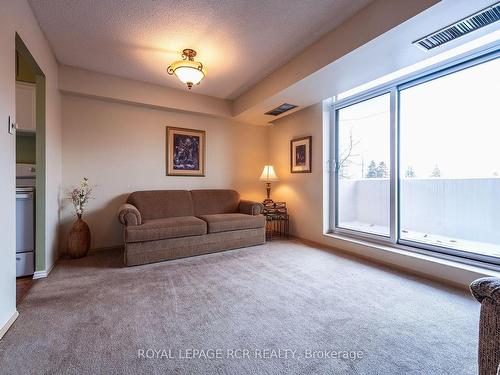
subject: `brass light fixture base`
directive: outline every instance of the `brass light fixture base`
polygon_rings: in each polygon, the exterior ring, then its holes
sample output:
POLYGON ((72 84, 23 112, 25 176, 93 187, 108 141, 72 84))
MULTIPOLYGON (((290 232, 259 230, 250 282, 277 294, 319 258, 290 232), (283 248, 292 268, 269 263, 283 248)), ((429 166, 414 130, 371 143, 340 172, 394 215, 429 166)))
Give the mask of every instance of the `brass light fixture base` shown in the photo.
POLYGON ((182 53, 182 57, 184 60, 186 59, 190 61, 193 61, 195 56, 197 55, 197 52, 195 50, 191 49, 184 49, 182 53))

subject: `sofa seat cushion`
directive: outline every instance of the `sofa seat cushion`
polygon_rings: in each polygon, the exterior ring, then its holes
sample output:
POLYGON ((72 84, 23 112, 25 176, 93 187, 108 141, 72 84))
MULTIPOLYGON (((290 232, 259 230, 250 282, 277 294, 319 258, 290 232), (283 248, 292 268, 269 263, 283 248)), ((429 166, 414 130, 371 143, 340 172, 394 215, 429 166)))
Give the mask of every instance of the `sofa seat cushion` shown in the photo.
POLYGON ((208 233, 215 233, 229 231, 260 228, 265 226, 265 217, 262 215, 250 215, 238 213, 229 213, 225 214, 201 215, 200 218, 207 222, 208 226, 208 233))
POLYGON ((181 217, 176 217, 145 220, 142 225, 125 227, 125 242, 140 242, 157 240, 180 237, 203 235, 207 233, 207 223, 201 219, 191 216, 185 216, 181 217))

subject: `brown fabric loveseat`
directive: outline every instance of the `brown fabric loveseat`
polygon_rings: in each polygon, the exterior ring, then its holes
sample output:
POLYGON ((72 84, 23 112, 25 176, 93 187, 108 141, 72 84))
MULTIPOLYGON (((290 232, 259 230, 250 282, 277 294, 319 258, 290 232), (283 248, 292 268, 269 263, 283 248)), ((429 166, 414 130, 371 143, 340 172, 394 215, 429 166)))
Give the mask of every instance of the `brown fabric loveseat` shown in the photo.
POLYGON ((121 206, 118 213, 119 220, 124 226, 125 254, 125 265, 130 266, 203 254, 261 244, 265 242, 265 218, 261 214, 262 204, 240 199, 239 193, 233 190, 161 190, 157 191, 136 191, 127 198, 127 203, 121 206))

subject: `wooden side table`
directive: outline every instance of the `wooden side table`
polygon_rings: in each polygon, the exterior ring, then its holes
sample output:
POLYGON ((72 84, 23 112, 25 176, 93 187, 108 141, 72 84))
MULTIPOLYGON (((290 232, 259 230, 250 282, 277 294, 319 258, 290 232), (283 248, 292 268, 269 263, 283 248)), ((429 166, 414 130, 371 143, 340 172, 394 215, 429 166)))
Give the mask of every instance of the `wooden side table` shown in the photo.
POLYGON ((274 237, 282 237, 289 238, 289 226, 290 218, 287 212, 286 202, 271 202, 265 204, 264 207, 263 214, 266 218, 266 240, 272 241, 274 237))

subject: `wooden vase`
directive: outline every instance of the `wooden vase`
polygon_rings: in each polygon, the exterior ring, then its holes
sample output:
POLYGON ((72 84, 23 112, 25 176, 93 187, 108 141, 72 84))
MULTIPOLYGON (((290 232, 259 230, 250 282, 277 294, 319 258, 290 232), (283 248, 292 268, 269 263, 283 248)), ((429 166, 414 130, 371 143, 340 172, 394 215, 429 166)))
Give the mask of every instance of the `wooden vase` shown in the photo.
POLYGON ((81 215, 78 215, 78 219, 74 222, 71 230, 69 234, 67 245, 67 253, 70 257, 74 259, 79 258, 86 256, 89 250, 90 246, 91 236, 90 229, 86 222, 82 220, 81 215))

